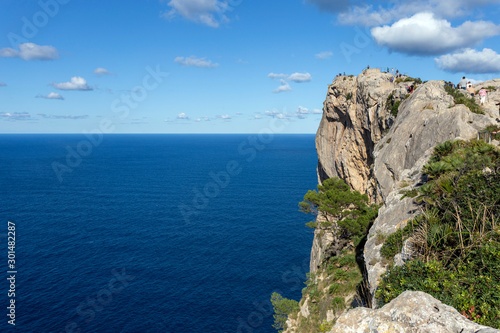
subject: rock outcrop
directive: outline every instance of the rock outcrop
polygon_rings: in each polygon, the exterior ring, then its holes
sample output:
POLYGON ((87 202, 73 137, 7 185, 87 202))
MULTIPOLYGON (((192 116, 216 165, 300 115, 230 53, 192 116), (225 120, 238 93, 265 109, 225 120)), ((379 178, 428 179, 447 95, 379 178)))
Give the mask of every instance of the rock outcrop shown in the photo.
POLYGON ((380 255, 381 244, 377 245, 377 235, 382 236, 388 235, 405 226, 407 221, 419 213, 418 208, 410 197, 401 201, 403 191, 419 185, 422 181, 422 168, 427 161, 436 145, 445 141, 461 138, 467 140, 476 138, 478 131, 497 123, 491 117, 470 112, 468 108, 463 105, 454 105, 453 98, 446 93, 443 86, 443 82, 433 81, 424 84, 417 88, 415 92, 401 104, 396 120, 388 133, 374 148, 374 161, 373 172, 379 194, 385 201, 379 212, 379 216, 370 230, 365 248, 365 259, 371 293, 374 294, 378 284, 378 279, 385 271, 385 265, 380 255))
MULTIPOLYGON (((446 140, 475 138, 481 129, 497 124, 498 108, 495 104, 500 97, 500 81, 495 80, 476 85, 477 90, 481 87, 492 87, 487 103, 483 107, 485 115, 474 114, 464 105, 455 105, 453 98, 444 90, 444 81, 433 81, 420 84, 412 94, 407 93, 406 86, 413 83, 409 78, 390 83, 391 75, 372 68, 357 76, 338 76, 329 87, 323 110, 323 116, 316 137, 319 182, 332 177, 340 177, 353 189, 368 195, 371 201, 382 205, 378 217, 370 229, 364 248, 363 257, 368 293, 360 304, 376 304, 374 297, 381 276, 386 270, 387 263, 381 256, 380 251, 384 237, 405 226, 407 222, 422 211, 412 198, 403 197, 404 191, 419 188, 426 180, 421 171, 431 155, 434 147, 446 140), (392 107, 395 101, 401 101, 398 111, 392 107)), ((406 292, 379 310, 360 307, 350 310, 338 319, 331 332, 497 332, 467 320, 452 308, 421 292, 406 292)), ((320 268, 323 260, 328 259, 327 251, 337 240, 337 236, 327 230, 316 229, 311 254, 310 270, 323 280, 328 278, 320 268)), ((288 323, 300 323, 302 317, 309 317, 309 300, 306 296, 301 303, 301 312, 288 323)), ((397 264, 402 264, 406 256, 396 255, 397 264)), ((295 327, 290 327, 286 332, 301 332, 295 327)), ((333 322, 333 316, 327 316, 327 322, 333 322)))
POLYGON ((396 84, 389 81, 391 75, 372 68, 357 77, 347 76, 342 76, 335 79, 333 84, 329 86, 323 110, 323 116, 316 137, 316 146, 318 154, 318 174, 320 182, 331 177, 338 177, 343 179, 354 189, 367 194, 374 200, 381 199, 377 195, 376 185, 371 168, 373 161, 373 150, 375 145, 392 124, 395 119, 386 105, 390 94, 400 101, 405 96, 407 82, 396 84))
POLYGON ((353 309, 338 318, 336 324, 330 333, 370 333, 374 332, 383 333, 493 333, 500 331, 474 323, 463 316, 455 309, 442 303, 426 293, 415 291, 406 291, 392 301, 381 308, 376 310, 365 308, 359 308, 353 309))

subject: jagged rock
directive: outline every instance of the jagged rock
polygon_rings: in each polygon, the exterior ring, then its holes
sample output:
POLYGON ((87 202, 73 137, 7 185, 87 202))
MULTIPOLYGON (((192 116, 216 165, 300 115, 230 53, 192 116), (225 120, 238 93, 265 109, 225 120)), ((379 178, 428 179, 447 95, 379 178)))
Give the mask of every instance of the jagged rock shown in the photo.
POLYGON ((367 308, 359 308, 353 309, 340 316, 332 330, 328 333, 399 333, 494 333, 500 331, 474 323, 463 316, 454 308, 444 304, 431 296, 425 293, 417 291, 406 291, 388 304, 379 309, 375 310, 367 308))
POLYGON ((325 256, 327 250, 334 241, 336 237, 331 230, 323 230, 319 229, 315 229, 313 243, 311 250, 310 268, 310 272, 313 273, 317 271, 321 264, 325 256))
POLYGON ((459 138, 467 140, 477 137, 477 131, 496 123, 491 117, 472 113, 468 108, 460 104, 453 107, 453 98, 447 94, 442 81, 430 81, 418 87, 412 95, 401 104, 398 115, 394 124, 387 135, 376 146, 374 152, 375 159, 374 166, 374 175, 378 184, 379 194, 385 199, 395 188, 397 183, 402 180, 402 176, 405 170, 413 169, 423 156, 428 156, 433 147, 442 142, 459 138))
POLYGON ((402 196, 398 191, 394 191, 388 196, 384 205, 379 211, 379 215, 369 232, 368 239, 364 248, 365 265, 367 272, 370 292, 372 296, 372 300, 371 304, 375 307, 376 303, 374 296, 379 283, 380 276, 386 271, 386 267, 389 262, 384 261, 380 253, 383 243, 383 238, 393 233, 406 225, 407 221, 419 214, 419 209, 412 198, 407 197, 401 200, 402 196))
POLYGON ((318 173, 320 184, 323 180, 333 177, 343 178, 353 189, 369 195, 375 201, 377 192, 370 167, 373 162, 373 151, 375 143, 379 141, 394 119, 387 107, 387 98, 391 94, 397 99, 403 98, 406 93, 406 82, 396 84, 389 81, 391 74, 381 73, 378 69, 365 71, 357 77, 340 76, 329 86, 323 110, 323 116, 316 137, 316 145, 318 156, 318 173))
POLYGON ((484 87, 484 88, 489 87, 494 87, 496 90, 489 91, 487 97, 485 105, 483 106, 486 114, 493 118, 500 118, 499 111, 499 106, 495 105, 496 103, 500 102, 500 82, 497 78, 493 80, 487 81, 474 85, 476 92, 474 98, 479 105, 480 101, 479 90, 484 87))

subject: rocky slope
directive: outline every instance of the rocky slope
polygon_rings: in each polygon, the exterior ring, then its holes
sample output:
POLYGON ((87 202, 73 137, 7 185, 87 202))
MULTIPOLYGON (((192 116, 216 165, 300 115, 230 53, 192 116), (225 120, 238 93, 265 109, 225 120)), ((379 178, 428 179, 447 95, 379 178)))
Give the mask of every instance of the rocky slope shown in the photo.
MULTIPOLYGON (((476 137, 478 132, 488 126, 497 124, 498 108, 495 104, 500 100, 500 81, 495 80, 476 85, 476 89, 488 86, 496 87, 497 91, 491 91, 485 107, 485 115, 474 114, 464 105, 455 105, 452 97, 447 94, 442 81, 433 81, 420 84, 411 95, 407 94, 406 87, 411 81, 389 82, 390 75, 375 69, 365 71, 357 77, 341 76, 336 78, 330 86, 324 103, 323 116, 316 137, 316 144, 318 156, 318 177, 320 182, 331 177, 340 177, 355 190, 368 194, 371 201, 383 204, 378 217, 371 228, 364 249, 363 263, 365 267, 369 292, 364 304, 376 304, 372 300, 380 278, 388 263, 381 259, 379 239, 405 226, 407 221, 419 213, 419 208, 411 198, 402 199, 402 190, 418 187, 424 180, 421 170, 432 152, 434 146, 444 141, 460 138, 468 140, 476 137), (402 101, 396 114, 391 108, 396 101, 402 101)), ((350 310, 339 319, 331 332, 470 332, 492 332, 497 330, 485 330, 444 306, 428 299, 429 295, 421 293, 401 296, 380 310, 361 308, 350 310), (424 304, 438 304, 431 307, 424 304)), ((327 250, 336 240, 335 235, 324 230, 316 229, 311 254, 310 271, 316 273, 315 280, 328 279, 320 267, 328 255, 327 250)), ((306 294, 301 302, 301 313, 290 316, 288 332, 300 332, 300 322, 309 316, 311 301, 306 294)), ((332 322, 336 319, 332 312, 326 311, 320 318, 325 322, 332 322)), ((404 253, 395 257, 400 265, 403 259, 407 259, 404 253)))

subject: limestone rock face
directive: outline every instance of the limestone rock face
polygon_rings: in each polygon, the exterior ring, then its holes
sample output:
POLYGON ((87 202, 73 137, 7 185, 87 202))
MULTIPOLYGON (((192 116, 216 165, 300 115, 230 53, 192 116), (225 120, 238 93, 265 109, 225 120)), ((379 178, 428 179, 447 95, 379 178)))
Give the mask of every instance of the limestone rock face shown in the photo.
POLYGON ((315 232, 311 251, 310 268, 310 272, 316 272, 324 258, 325 253, 327 249, 330 245, 335 240, 335 236, 332 231, 326 230, 316 229, 315 232))
POLYGON ((392 94, 396 100, 404 97, 406 93, 406 83, 395 84, 389 81, 391 75, 375 69, 365 71, 357 77, 340 76, 329 86, 323 110, 323 116, 316 137, 316 145, 318 156, 318 174, 320 182, 331 177, 338 177, 344 179, 353 189, 369 195, 372 199, 377 200, 377 191, 370 166, 373 162, 373 151, 375 144, 382 138, 383 132, 387 130, 394 120, 394 118, 386 106, 388 96, 392 94))
POLYGON ((388 197, 384 205, 379 211, 379 215, 369 232, 368 239, 364 248, 364 253, 365 265, 368 276, 369 287, 372 298, 372 305, 376 307, 375 294, 381 276, 386 270, 386 266, 389 262, 384 261, 380 253, 383 243, 383 238, 397 231, 398 229, 406 226, 407 221, 419 214, 420 210, 412 198, 406 198, 402 199, 403 195, 394 190, 388 197))
POLYGON ((499 330, 477 324, 467 319, 463 316, 455 309, 442 303, 426 293, 415 291, 406 291, 388 304, 379 309, 375 310, 367 308, 359 308, 353 309, 340 316, 330 333, 370 333, 374 332, 383 333, 479 333, 491 333, 500 332, 499 330))
MULTIPOLYGON (((353 189, 368 194, 370 201, 382 204, 378 217, 370 229, 363 253, 369 288, 374 306, 374 297, 381 275, 386 271, 387 261, 382 258, 380 252, 384 238, 406 225, 408 221, 420 213, 420 207, 409 197, 403 198, 403 191, 420 187, 427 180, 421 171, 431 155, 435 146, 445 141, 457 139, 469 140, 476 137, 478 132, 488 126, 497 124, 498 106, 494 105, 500 101, 500 81, 494 80, 475 85, 476 91, 481 87, 493 87, 484 106, 485 115, 474 114, 465 105, 454 105, 454 99, 445 92, 443 81, 431 81, 419 85, 411 95, 407 95, 406 86, 409 82, 394 83, 389 81, 391 75, 377 70, 367 70, 356 77, 338 76, 329 87, 323 110, 323 115, 316 137, 319 182, 332 177, 340 177, 353 189), (397 116, 393 115, 388 104, 390 100, 401 101, 397 116)), ((331 332, 476 332, 487 333, 500 331, 478 325, 467 320, 454 309, 439 302, 427 294, 420 292, 406 292, 381 309, 358 308, 350 310, 339 318, 331 332)), ((316 230, 311 253, 310 272, 317 272, 329 249, 340 240, 329 230, 316 230)), ((403 255, 397 255, 395 264, 402 265, 407 258, 403 255)), ((333 318, 325 317, 329 323, 333 318)), ((296 328, 290 325, 291 332, 296 328)), ((306 317, 303 310, 302 317, 306 317)))
MULTIPOLYGON (((496 124, 495 120, 490 117, 472 113, 463 105, 454 105, 453 99, 445 92, 443 82, 439 81, 430 81, 417 88, 413 94, 401 104, 398 115, 394 124, 387 135, 376 146, 374 150, 374 175, 376 179, 379 195, 385 199, 391 191, 395 190, 397 183, 403 180, 417 180, 415 179, 402 179, 406 177, 414 178, 415 174, 408 174, 408 170, 414 169, 425 161, 421 157, 428 157, 434 146, 445 141, 460 138, 467 140, 476 137, 478 131, 490 125, 496 124)), ((416 174, 420 170, 414 170, 416 174)))

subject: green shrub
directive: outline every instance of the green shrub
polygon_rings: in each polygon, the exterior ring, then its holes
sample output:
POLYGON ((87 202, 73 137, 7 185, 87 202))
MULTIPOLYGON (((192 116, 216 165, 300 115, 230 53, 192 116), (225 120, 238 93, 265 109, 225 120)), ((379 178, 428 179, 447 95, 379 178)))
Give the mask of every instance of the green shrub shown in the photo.
POLYGON ((472 112, 478 114, 484 114, 484 113, 481 108, 476 102, 474 98, 470 98, 463 94, 460 89, 455 89, 449 86, 445 86, 445 91, 454 98, 455 105, 456 104, 463 104, 472 112))
POLYGON ((352 94, 349 92, 346 97, 346 99, 347 101, 351 99, 352 98, 352 94))
POLYGON ((430 180, 419 189, 418 201, 423 202, 424 213, 411 221, 406 227, 387 237, 381 249, 382 257, 390 259, 399 252, 405 240, 412 236, 411 245, 415 259, 400 267, 391 267, 382 278, 376 297, 381 304, 387 303, 405 290, 420 290, 428 293, 445 303, 458 309, 463 315, 480 324, 500 328, 500 276, 498 268, 500 264, 500 187, 500 150, 481 141, 471 141, 449 141, 436 146, 433 155, 423 169, 428 175, 430 180))
POLYGON ((401 103, 401 101, 397 101, 392 105, 391 110, 391 114, 395 117, 397 116, 399 109, 399 107, 401 103))
POLYGON ((282 332, 286 325, 286 321, 288 317, 288 315, 299 310, 299 304, 297 301, 284 298, 278 293, 274 292, 271 296, 271 302, 273 306, 274 310, 274 322, 273 327, 279 331, 282 332))
POLYGON ((342 297, 337 296, 339 297, 334 297, 332 301, 332 305, 335 310, 341 310, 346 308, 345 301, 346 300, 342 297))
POLYGON ((299 210, 308 214, 316 215, 320 214, 326 222, 322 222, 316 227, 329 227, 334 223, 339 227, 337 231, 339 237, 345 238, 353 241, 356 247, 366 234, 368 227, 377 216, 379 206, 375 205, 368 206, 368 198, 366 194, 362 194, 357 191, 351 191, 350 187, 341 179, 337 178, 331 178, 324 181, 322 185, 318 185, 318 191, 309 191, 304 197, 304 201, 299 203, 299 210))
POLYGON ((404 228, 400 228, 395 232, 386 237, 386 239, 381 249, 381 256, 389 260, 392 260, 396 254, 400 253, 402 249, 404 243, 413 232, 417 222, 411 219, 404 228))

